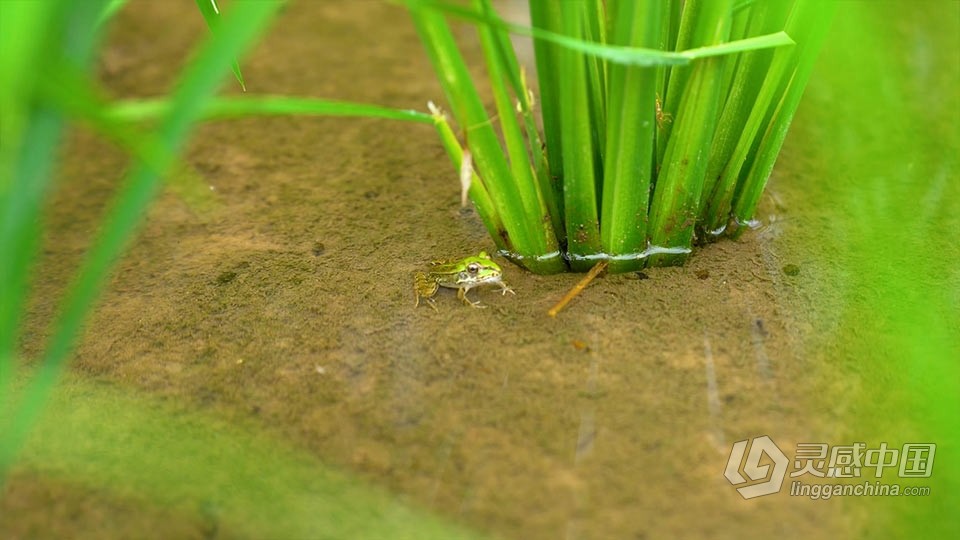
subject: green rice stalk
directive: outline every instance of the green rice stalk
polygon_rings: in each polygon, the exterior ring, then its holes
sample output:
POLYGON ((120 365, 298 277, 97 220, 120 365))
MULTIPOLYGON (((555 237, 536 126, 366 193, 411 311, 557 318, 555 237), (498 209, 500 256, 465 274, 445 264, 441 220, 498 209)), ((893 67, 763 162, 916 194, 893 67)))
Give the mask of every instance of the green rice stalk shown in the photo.
POLYGON ((733 18, 731 25, 730 36, 730 40, 739 40, 757 34, 754 32, 750 32, 749 28, 754 16, 754 10, 749 7, 742 9, 737 9, 736 4, 732 10, 733 18))
MULTIPOLYGON (((601 245, 604 253, 611 257, 610 270, 616 272, 638 269, 645 263, 642 259, 623 260, 629 256, 641 253, 645 249, 648 206, 653 174, 654 139, 656 132, 655 114, 657 81, 661 71, 657 68, 619 65, 614 64, 609 67, 610 78, 607 117, 606 149, 602 195, 601 245)), ((614 44, 641 47, 655 47, 663 41, 662 20, 665 10, 659 2, 637 2, 630 0, 617 0, 609 4, 613 22, 612 37, 614 44)))
MULTIPOLYGON (((498 248, 504 251, 513 252, 515 248, 507 242, 509 237, 486 188, 481 179, 474 170, 469 190, 469 196, 474 203, 480 217, 498 248)), ((443 145, 456 169, 460 170, 463 163, 464 151, 444 115, 438 111, 433 116, 437 131, 443 145)))
POLYGON ((684 0, 668 0, 668 10, 667 19, 668 25, 666 29, 667 37, 666 43, 662 50, 667 51, 675 51, 680 50, 677 45, 677 39, 679 35, 679 29, 682 16, 682 11, 684 0))
MULTIPOLYGON (((68 291, 50 341, 36 373, 27 385, 8 426, 1 430, 5 436, 0 442, 0 478, 6 472, 48 399, 87 316, 90 312, 108 274, 142 217, 159 184, 162 172, 150 164, 139 162, 134 165, 109 212, 99 235, 81 266, 76 280, 68 291)), ((165 151, 168 166, 173 161, 175 153, 183 144, 193 123, 206 102, 215 91, 232 58, 253 41, 279 4, 271 2, 238 2, 210 41, 203 47, 195 60, 188 66, 174 95, 174 107, 155 133, 157 147, 165 151)), ((88 3, 97 7, 96 13, 87 21, 90 28, 96 28, 95 17, 100 12, 99 5, 88 3)))
MULTIPOLYGON (((563 137, 560 120, 559 91, 562 84, 559 67, 561 59, 562 49, 554 43, 539 39, 533 39, 534 46, 545 147, 551 183, 557 196, 556 210, 553 220, 563 232, 557 238, 566 238, 562 217, 564 213, 562 180, 564 171, 561 143, 563 137)), ((529 3, 531 22, 535 28, 559 30, 561 25, 559 2, 540 1, 534 0, 529 3)))
MULTIPOLYGON (((497 39, 494 43, 495 52, 503 66, 516 98, 518 111, 523 121, 523 126, 540 194, 550 216, 562 216, 560 203, 562 196, 562 186, 551 176, 543 141, 537 126, 537 119, 534 113, 533 95, 527 84, 525 72, 518 62, 508 33, 501 28, 490 26, 497 39)), ((560 244, 565 243, 565 233, 561 219, 549 219, 555 237, 560 244)), ((482 0, 483 15, 493 18, 497 16, 489 0, 482 0)))
MULTIPOLYGON (((665 132, 661 130, 662 124, 672 122, 672 115, 667 111, 663 110, 663 101, 666 97, 670 76, 673 66, 669 65, 658 66, 657 77, 657 94, 656 99, 657 115, 657 126, 654 144, 655 153, 654 164, 654 181, 659 170, 662 154, 665 149, 667 140, 665 132)), ((682 0, 669 0, 662 11, 661 20, 663 27, 661 34, 661 39, 657 46, 658 50, 673 51, 676 47, 677 28, 679 27, 682 4, 682 0)))
MULTIPOLYGON (((750 32, 750 23, 756 20, 753 9, 733 10, 733 18, 731 26, 730 37, 731 40, 737 40, 742 39, 751 35, 757 35, 757 32, 750 32)), ((729 93, 733 91, 732 83, 734 75, 738 72, 740 64, 746 55, 738 55, 725 62, 722 88, 729 90, 728 95, 724 97, 724 102, 721 103, 721 107, 725 107, 725 99, 729 98, 729 93)), ((778 3, 781 5, 786 5, 786 3, 778 3)))
MULTIPOLYGON (((511 69, 517 69, 517 65, 509 63, 499 51, 500 39, 495 28, 487 25, 480 25, 478 29, 487 64, 490 81, 498 113, 498 117, 509 160, 513 180, 519 189, 523 201, 524 211, 527 216, 538 216, 537 223, 542 230, 542 236, 547 242, 542 251, 546 253, 560 251, 553 230, 551 217, 544 195, 541 191, 531 164, 526 142, 517 117, 514 103, 511 99, 507 80, 520 78, 519 71, 511 73, 511 69)), ((490 8, 486 0, 475 0, 475 5, 481 12, 490 8)))
MULTIPOLYGON (((595 174, 598 179, 603 177, 602 168, 606 143, 606 129, 607 63, 603 58, 595 56, 586 56, 588 93, 593 123, 594 146, 597 150, 598 158, 595 162, 596 167, 595 174)), ((585 10, 584 17, 584 33, 582 37, 589 42, 606 43, 607 39, 604 22, 606 18, 603 0, 589 0, 584 3, 585 10)))
POLYGON ((541 220, 544 212, 526 212, 527 204, 536 200, 535 184, 518 185, 514 180, 508 163, 451 32, 442 14, 424 7, 418 2, 408 2, 408 10, 437 73, 454 116, 465 131, 467 143, 478 171, 504 224, 505 237, 502 242, 513 246, 512 256, 527 268, 540 273, 562 272, 564 265, 559 257, 543 257, 556 251, 549 249, 553 234, 545 235, 541 220))
POLYGON ((737 224, 745 224, 752 220, 761 196, 774 165, 813 68, 815 61, 829 28, 837 4, 829 0, 799 0, 795 6, 796 13, 791 15, 792 24, 787 26, 800 36, 798 40, 796 69, 791 77, 785 94, 779 103, 766 130, 748 174, 738 186, 733 206, 733 215, 737 224))
MULTIPOLYGON (((564 167, 564 202, 569 260, 571 268, 577 271, 585 271, 594 265, 593 257, 601 252, 600 247, 596 171, 594 161, 597 157, 593 131, 593 110, 590 101, 587 64, 583 53, 570 49, 563 49, 559 55, 559 72, 562 83, 559 89, 560 120, 563 133, 561 144, 564 167)), ((562 27, 565 35, 580 38, 585 31, 585 9, 581 3, 568 4, 569 8, 562 11, 562 27)))
POLYGON ((523 75, 522 94, 527 97, 518 100, 524 122, 525 131, 533 161, 534 172, 549 215, 555 237, 559 245, 565 245, 566 235, 562 220, 552 216, 563 216, 562 205, 562 186, 558 177, 554 176, 551 172, 544 142, 540 136, 535 115, 529 99, 531 94, 523 75))
MULTIPOLYGON (((683 262, 690 248, 699 208, 700 197, 707 164, 707 150, 711 143, 718 117, 723 69, 723 58, 709 58, 693 65, 689 74, 672 74, 668 95, 681 94, 679 104, 655 189, 651 206, 648 236, 651 246, 679 251, 676 253, 656 253, 650 256, 649 263, 653 265, 675 264, 683 262), (680 79, 677 75, 684 78, 682 93, 673 89, 680 79)), ((685 21, 690 33, 689 40, 692 45, 707 45, 721 42, 727 38, 732 17, 730 1, 708 0, 698 7, 694 1, 686 3, 684 10, 691 9, 693 14, 685 21)))
MULTIPOLYGON (((710 152, 701 201, 701 222, 705 237, 715 236, 723 232, 726 225, 734 187, 758 130, 783 74, 795 54, 794 48, 779 48, 774 50, 766 49, 745 53, 739 61, 730 89, 710 152), (771 58, 778 59, 771 65, 771 58)), ((790 5, 784 2, 764 2, 754 6, 749 32, 759 34, 783 27, 790 5)))
MULTIPOLYGON (((685 64, 680 66, 670 66, 667 73, 666 89, 660 99, 660 113, 663 118, 675 119, 683 92, 686 88, 691 68, 685 64)), ((704 0, 691 0, 682 3, 679 13, 680 17, 674 42, 674 50, 679 51, 692 48, 693 25, 702 9, 704 4, 704 0)), ((658 174, 661 169, 673 127, 673 121, 661 121, 658 126, 657 140, 664 142, 657 145, 657 153, 656 160, 658 174)))
MULTIPOLYGON (((733 21, 732 1, 718 4, 703 0, 671 1, 649 25, 659 26, 659 37, 639 45, 610 38, 605 32, 614 32, 621 19, 614 12, 605 26, 605 9, 618 10, 616 2, 531 2, 532 29, 504 22, 493 12, 487 0, 476 0, 473 9, 434 0, 405 0, 411 12, 432 10, 480 24, 483 45, 494 81, 493 92, 502 121, 504 138, 514 175, 521 185, 529 184, 520 143, 523 133, 506 108, 510 87, 518 98, 528 143, 533 140, 532 118, 522 100, 512 56, 507 51, 505 31, 534 36, 541 89, 547 159, 551 176, 563 183, 562 218, 558 218, 543 194, 557 191, 544 188, 544 167, 537 165, 538 152, 528 144, 535 178, 539 181, 541 206, 546 206, 556 232, 558 222, 565 227, 567 256, 575 270, 587 269, 593 259, 613 257, 618 261, 649 254, 645 244, 657 239, 655 247, 688 252, 703 190, 703 176, 714 128, 729 93, 725 85, 738 71, 738 63, 728 59, 735 53, 794 43, 783 31, 730 41, 728 34, 733 21), (649 81, 627 93, 611 81, 627 80, 616 71, 621 66, 651 66, 649 81), (659 126, 657 135, 622 141, 613 133, 644 129, 630 118, 652 117, 659 126), (645 213, 643 191, 656 182, 653 199, 666 205, 648 211, 659 231, 636 231, 645 213), (645 177, 625 173, 647 152, 657 160, 645 177), (681 137, 671 136, 676 127, 670 116, 686 117, 687 128, 681 137), (679 20, 676 39, 662 28, 679 20), (618 145, 617 155, 607 159, 608 144, 618 145), (665 89, 662 110, 658 111, 658 89, 665 89), (659 51, 673 40, 676 51, 659 51), (621 209, 608 212, 597 203, 621 209), (623 168, 618 172, 607 171, 608 166, 623 168), (622 213, 632 209, 633 220, 622 213), (633 146, 635 153, 619 149, 633 146)), ((742 4, 737 12, 738 22, 744 28, 753 12, 750 4, 742 4)), ((500 209, 499 195, 478 165, 495 205, 500 209)), ((683 257, 652 257, 654 264, 679 262, 683 257)), ((538 219, 528 211, 532 198, 521 199, 529 220, 538 219)), ((614 271, 639 265, 615 263, 614 271)), ((443 48, 456 48, 452 38, 441 44, 443 48)), ((449 87, 451 76, 440 77, 449 87)), ((472 133, 467 135, 468 144, 473 147, 472 133)))

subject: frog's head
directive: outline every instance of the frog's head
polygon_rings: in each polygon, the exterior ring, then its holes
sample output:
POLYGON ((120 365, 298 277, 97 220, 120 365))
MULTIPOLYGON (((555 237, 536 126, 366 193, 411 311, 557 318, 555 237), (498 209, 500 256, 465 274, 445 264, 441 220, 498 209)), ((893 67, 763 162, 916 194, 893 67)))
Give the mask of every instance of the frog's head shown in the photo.
POLYGON ((502 270, 489 256, 486 252, 481 251, 478 255, 465 258, 461 261, 457 278, 457 284, 469 287, 489 283, 496 283, 501 280, 502 270))

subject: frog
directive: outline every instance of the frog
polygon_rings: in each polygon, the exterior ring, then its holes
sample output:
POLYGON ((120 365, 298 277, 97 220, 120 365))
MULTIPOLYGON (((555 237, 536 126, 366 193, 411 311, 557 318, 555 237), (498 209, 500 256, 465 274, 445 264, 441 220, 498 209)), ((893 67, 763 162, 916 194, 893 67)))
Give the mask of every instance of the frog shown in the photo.
POLYGON ((425 299, 436 312, 436 307, 434 298, 440 287, 453 288, 457 289, 458 299, 465 305, 475 308, 485 308, 479 301, 472 301, 467 296, 468 291, 481 285, 491 284, 499 286, 503 296, 507 293, 516 294, 503 280, 501 267, 491 259, 485 251, 481 251, 475 256, 469 256, 459 260, 445 261, 435 261, 431 263, 431 269, 426 272, 415 272, 414 279, 415 307, 419 306, 421 298, 425 299))

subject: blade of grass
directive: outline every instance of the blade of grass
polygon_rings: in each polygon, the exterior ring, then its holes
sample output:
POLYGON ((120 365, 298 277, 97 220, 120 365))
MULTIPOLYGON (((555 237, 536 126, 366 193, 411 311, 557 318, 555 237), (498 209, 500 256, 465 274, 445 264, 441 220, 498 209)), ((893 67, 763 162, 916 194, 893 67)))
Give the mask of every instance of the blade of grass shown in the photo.
MULTIPOLYGON (((0 17, 8 29, 0 34, 0 87, 0 137, 3 143, 0 147, 0 243, 3 247, 3 255, 0 259, 0 337, 0 411, 13 405, 9 390, 14 364, 19 326, 31 268, 38 248, 42 199, 49 187, 63 123, 62 115, 53 107, 36 99, 39 72, 35 67, 64 64, 87 66, 96 38, 97 18, 102 9, 102 0, 87 2, 20 2, 0 4, 0 17)), ((3 482, 6 468, 2 455, 7 431, 0 427, 0 486, 3 482)))
POLYGON ((804 36, 798 48, 798 63, 785 94, 780 101, 765 132, 749 172, 738 186, 733 207, 734 220, 738 223, 746 223, 752 220, 761 195, 778 156, 790 124, 798 106, 823 42, 827 34, 836 7, 835 2, 823 0, 799 0, 795 9, 800 10, 800 14, 795 19, 798 32, 803 32, 804 36))
MULTIPOLYGON (((207 102, 199 113, 199 117, 205 120, 214 120, 260 116, 293 115, 309 115, 376 118, 434 124, 434 117, 424 112, 391 108, 367 104, 312 98, 267 96, 218 97, 207 102)), ((168 114, 173 104, 168 99, 139 99, 114 102, 104 112, 106 117, 115 121, 132 122, 156 119, 168 114)))
MULTIPOLYGON (((707 151, 712 140, 717 122, 723 70, 723 58, 710 58, 693 65, 684 86, 672 132, 668 141, 660 174, 654 192, 651 209, 648 235, 651 245, 672 248, 687 248, 691 245, 707 161, 707 151)), ((697 1, 689 0, 684 9, 691 9, 695 16, 690 20, 691 42, 697 46, 721 42, 727 38, 732 18, 731 1, 705 0, 701 6, 696 6, 697 1)), ((686 254, 653 254, 648 260, 651 265, 675 264, 684 261, 686 254)), ((673 87, 676 81, 672 75, 669 92, 675 94, 673 87)))
MULTIPOLYGON (((595 160, 596 167, 595 175, 598 179, 603 177, 602 169, 606 143, 606 121, 607 75, 607 63, 603 58, 595 56, 586 56, 588 95, 593 122, 594 145, 599 159, 595 160)), ((598 43, 607 43, 605 27, 605 10, 602 0, 591 0, 584 3, 584 31, 583 38, 587 41, 598 43)))
MULTIPOLYGON (((480 177, 473 171, 469 190, 469 194, 476 207, 480 217, 498 248, 503 251, 513 251, 513 247, 506 242, 509 237, 488 193, 480 177)), ((433 117, 438 134, 445 149, 454 165, 455 169, 460 170, 463 163, 464 151, 452 130, 445 116, 437 108, 433 117)))
MULTIPOLYGON (((564 223, 563 192, 562 184, 563 166, 561 145, 563 136, 560 123, 558 91, 562 84, 559 69, 561 50, 556 44, 545 40, 533 39, 534 48, 546 152, 549 180, 555 194, 557 212, 554 219, 555 229, 559 229, 558 238, 565 239, 566 231, 564 223)), ((529 11, 533 27, 559 31, 560 23, 559 3, 534 1, 529 3, 529 11)))
MULTIPOLYGON (((655 153, 654 164, 654 178, 651 180, 655 183, 661 162, 661 158, 667 142, 666 132, 662 129, 664 123, 672 122, 672 115, 661 107, 666 97, 670 79, 674 66, 665 65, 658 67, 657 92, 657 109, 656 113, 657 125, 656 136, 654 144, 655 153)), ((682 9, 682 0, 669 0, 663 11, 661 22, 663 26, 662 37, 657 48, 663 50, 675 50, 682 9)))
MULTIPOLYGON (((599 224, 595 160, 596 156, 588 82, 586 60, 581 52, 571 49, 564 49, 559 56, 560 79, 563 83, 559 90, 560 119, 563 136, 561 147, 564 166, 564 206, 566 214, 567 244, 570 266, 574 271, 587 271, 593 264, 588 258, 600 252, 599 224)), ((561 13, 563 30, 567 36, 581 37, 585 30, 585 9, 581 3, 571 3, 561 13)))
MULTIPOLYGON (((210 31, 214 32, 218 31, 221 16, 219 7, 216 0, 194 0, 210 31)), ((245 83, 238 63, 236 59, 232 57, 231 62, 231 69, 235 77, 240 85, 242 90, 246 91, 245 83)))
MULTIPOLYGON (((666 90, 661 98, 660 113, 663 118, 675 119, 684 91, 688 88, 687 80, 690 76, 691 68, 687 65, 669 66, 669 75, 666 90)), ((674 45, 676 51, 684 50, 692 47, 694 29, 694 25, 703 9, 704 2, 700 0, 695 0, 682 3, 676 37, 674 45)), ((673 122, 661 121, 658 126, 657 140, 662 142, 657 145, 657 162, 658 172, 662 166, 673 127, 673 122)))
MULTIPOLYGON (((738 11, 734 9, 730 35, 730 40, 737 40, 745 38, 751 35, 759 35, 759 32, 749 32, 750 28, 750 23, 755 20, 754 14, 752 9, 746 9, 738 11)), ((741 63, 746 55, 737 55, 732 61, 726 62, 725 65, 722 87, 727 90, 720 107, 725 107, 725 103, 733 89, 732 84, 733 77, 738 71, 741 63)), ((778 3, 778 5, 783 5, 787 3, 778 3)))
MULTIPOLYGON (((606 147, 602 199, 601 224, 601 243, 603 252, 613 257, 640 253, 645 249, 648 206, 653 169, 654 139, 656 128, 655 110, 658 68, 610 65, 610 79, 607 118, 606 147)), ((619 0, 609 4, 613 22, 612 37, 615 44, 644 47, 655 47, 663 41, 662 25, 663 7, 659 2, 636 2, 629 0, 619 0)), ((641 259, 630 261, 612 258, 610 271, 621 272, 641 268, 645 261, 641 259)))
MULTIPOLYGON (((507 150, 513 181, 517 187, 522 199, 525 214, 530 217, 536 217, 546 243, 540 254, 558 251, 559 247, 551 225, 552 217, 536 180, 523 134, 515 112, 515 107, 510 98, 507 80, 520 78, 519 72, 510 72, 516 65, 509 65, 498 51, 499 38, 496 30, 488 25, 478 25, 481 43, 483 49, 502 133, 507 150)), ((475 7, 482 11, 493 11, 487 0, 475 0, 475 7)))
MULTIPOLYGON (((584 39, 546 30, 535 23, 533 28, 505 22, 497 18, 488 17, 476 11, 445 3, 432 0, 403 0, 408 5, 415 5, 421 8, 434 9, 461 19, 478 23, 489 24, 514 34, 527 36, 553 43, 589 56, 595 56, 610 62, 631 65, 647 66, 666 65, 686 65, 694 60, 764 48, 788 45, 794 43, 786 33, 781 32, 734 41, 697 47, 684 50, 673 51, 617 46, 592 42, 584 39)), ((531 8, 540 2, 531 2, 531 8)))
POLYGON ((112 19, 128 2, 128 0, 109 0, 108 2, 101 11, 97 24, 101 25, 112 19))
MULTIPOLYGON (((701 216, 702 226, 707 236, 719 234, 726 224, 732 191, 764 114, 782 77, 788 61, 795 55, 795 49, 785 47, 772 50, 765 49, 747 53, 740 59, 732 83, 723 87, 731 88, 710 151, 704 187, 701 198, 701 216), (771 65, 772 57, 779 60, 771 65), (732 159, 736 148, 737 158, 732 159), (754 116, 754 111, 759 112, 759 117, 754 116), (767 92, 761 95, 761 87, 767 92)), ((754 6, 749 33, 763 33, 775 28, 782 28, 791 4, 783 2, 765 2, 754 6)), ((787 31, 794 35, 794 28, 788 27, 787 31)))
MULTIPOLYGON (((540 194, 549 214, 554 236, 559 243, 564 243, 565 231, 563 227, 560 200, 562 196, 562 186, 551 177, 546 155, 533 110, 532 95, 527 85, 525 73, 517 60, 508 32, 486 25, 495 37, 493 49, 498 61, 503 65, 502 72, 506 75, 517 101, 518 110, 523 120, 524 132, 540 194)), ((497 16, 489 0, 482 0, 481 11, 489 17, 497 16)))
POLYGON ((420 2, 408 1, 407 7, 442 85, 453 114, 466 134, 466 139, 479 175, 482 179, 504 225, 504 244, 514 246, 512 256, 527 268, 540 273, 561 272, 564 267, 560 257, 541 259, 547 253, 548 239, 540 225, 541 214, 528 215, 525 211, 524 198, 513 179, 505 156, 451 32, 442 14, 422 6, 420 2))
MULTIPOLYGON (((28 384, 0 444, 0 476, 5 474, 46 402, 107 275, 143 215, 159 184, 162 171, 144 163, 136 163, 107 217, 102 230, 79 270, 76 280, 65 297, 61 314, 54 328, 54 332, 36 373, 28 384)), ((206 43, 195 60, 188 66, 174 95, 175 105, 156 133, 156 144, 167 152, 167 164, 172 163, 176 152, 184 142, 192 124, 219 83, 228 65, 227 59, 234 58, 254 40, 278 6, 275 2, 238 2, 210 41, 206 43)))
POLYGON ((59 134, 59 122, 42 121, 31 109, 31 96, 37 72, 33 66, 44 65, 44 40, 56 19, 55 2, 0 3, 0 17, 13 31, 0 32, 0 80, 5 81, 0 86, 0 195, 0 246, 4 247, 0 260, 0 379, 0 407, 3 407, 12 373, 19 321, 27 280, 28 268, 36 250, 36 217, 45 184, 50 175, 51 159, 59 134), (23 141, 31 143, 23 149, 23 141))

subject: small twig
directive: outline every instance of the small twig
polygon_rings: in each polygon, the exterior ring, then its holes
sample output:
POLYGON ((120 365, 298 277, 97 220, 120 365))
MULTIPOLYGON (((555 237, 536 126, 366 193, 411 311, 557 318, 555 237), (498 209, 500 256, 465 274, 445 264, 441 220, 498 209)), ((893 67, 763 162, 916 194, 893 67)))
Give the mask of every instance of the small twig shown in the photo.
POLYGON ((570 301, 584 290, 595 277, 607 267, 608 261, 601 261, 594 265, 582 280, 575 285, 562 299, 547 312, 549 316, 556 317, 557 313, 563 309, 570 301))

